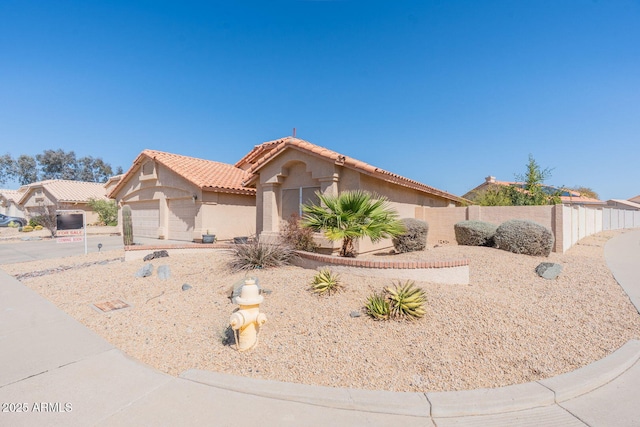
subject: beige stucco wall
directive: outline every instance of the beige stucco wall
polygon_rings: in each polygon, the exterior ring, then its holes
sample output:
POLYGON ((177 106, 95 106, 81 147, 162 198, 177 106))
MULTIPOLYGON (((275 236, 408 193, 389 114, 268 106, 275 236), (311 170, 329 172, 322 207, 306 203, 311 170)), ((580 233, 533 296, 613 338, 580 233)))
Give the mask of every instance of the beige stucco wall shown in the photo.
MULTIPOLYGON (((362 189, 387 197, 392 207, 397 210, 401 218, 415 218, 416 208, 426 206, 431 207, 448 206, 450 202, 445 199, 429 195, 422 192, 381 180, 355 171, 314 155, 291 148, 272 160, 259 171, 260 177, 256 187, 257 193, 256 229, 264 239, 275 240, 282 224, 282 190, 301 187, 320 187, 322 194, 337 194, 344 191, 362 189)), ((368 239, 361 239, 355 247, 359 253, 393 248, 391 240, 386 239, 374 244, 368 239)), ((319 239, 323 250, 337 252, 340 242, 329 242, 324 239, 319 239)))
POLYGON ((98 214, 92 210, 86 203, 78 202, 69 203, 59 202, 44 188, 37 188, 29 191, 23 205, 26 219, 30 219, 38 214, 33 212, 33 208, 43 205, 55 204, 58 210, 80 210, 85 212, 86 218, 86 223, 89 225, 96 224, 99 220, 98 214), (41 190, 43 191, 40 195, 35 192, 41 190))
MULTIPOLYGON (((255 234, 255 197, 250 195, 241 195, 204 191, 171 170, 159 164, 155 164, 155 173, 148 175, 142 175, 142 166, 133 171, 132 175, 115 196, 119 206, 136 202, 157 200, 159 205, 159 226, 155 237, 162 238, 171 238, 169 227, 170 214, 168 205, 173 201, 179 201, 192 202, 195 217, 191 240, 200 241, 207 230, 212 234, 216 234, 217 240, 224 240, 239 236, 243 236, 255 234)), ((119 210, 119 224, 121 224, 121 210, 119 210)))

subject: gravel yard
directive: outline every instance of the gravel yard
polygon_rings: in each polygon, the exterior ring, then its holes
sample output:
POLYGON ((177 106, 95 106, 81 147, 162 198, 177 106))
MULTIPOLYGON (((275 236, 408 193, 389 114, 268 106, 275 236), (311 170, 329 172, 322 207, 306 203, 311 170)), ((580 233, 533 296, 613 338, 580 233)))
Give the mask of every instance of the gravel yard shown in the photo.
POLYGON ((230 254, 222 251, 211 254, 176 255, 151 261, 154 266, 169 265, 172 277, 161 281, 156 274, 146 278, 134 277, 144 261, 124 262, 124 251, 111 251, 73 257, 0 266, 130 356, 172 375, 194 368, 266 379, 328 386, 399 391, 442 391, 504 386, 554 376, 586 365, 608 355, 630 339, 640 339, 640 317, 604 262, 603 247, 607 240, 624 231, 604 232, 585 239, 565 254, 553 253, 547 258, 518 255, 490 248, 455 246, 432 247, 422 252, 392 256, 413 259, 440 260, 470 258, 470 285, 445 285, 417 282, 427 292, 427 316, 415 322, 373 321, 362 310, 369 294, 391 284, 391 280, 342 274, 345 291, 329 297, 319 297, 308 290, 314 271, 294 267, 251 271, 268 293, 260 309, 269 319, 261 331, 257 348, 244 354, 236 351, 227 329, 230 314, 236 307, 228 298, 231 286, 244 278, 246 273, 233 273, 227 266, 230 254), (563 271, 558 279, 550 281, 536 276, 535 267, 545 261, 562 263, 563 271), (91 305, 119 298, 132 307, 103 313, 91 305), (351 317, 353 311, 362 313, 361 317, 351 317), (189 284, 192 289, 182 290, 183 284, 189 284))

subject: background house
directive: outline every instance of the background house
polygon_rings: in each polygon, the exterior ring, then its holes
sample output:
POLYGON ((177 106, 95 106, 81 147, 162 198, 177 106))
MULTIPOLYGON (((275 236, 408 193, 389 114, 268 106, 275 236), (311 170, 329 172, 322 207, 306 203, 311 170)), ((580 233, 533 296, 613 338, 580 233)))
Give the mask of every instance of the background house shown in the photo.
MULTIPOLYGON (((297 138, 289 137, 268 142, 257 146, 234 166, 247 171, 249 176, 243 185, 256 189, 256 231, 263 238, 276 238, 283 222, 293 214, 301 214, 301 203, 318 202, 315 192, 335 195, 347 190, 362 189, 379 195, 386 196, 402 218, 416 218, 416 210, 432 207, 448 207, 459 206, 466 201, 462 198, 395 174, 297 138)), ((376 245, 367 240, 361 240, 357 251, 364 252, 392 245, 389 240, 376 245)), ((337 249, 333 244, 323 241, 323 247, 337 249)))
POLYGON ((85 211, 87 224, 93 224, 99 222, 99 216, 87 205, 90 199, 107 199, 103 182, 99 183, 65 180, 45 180, 20 187, 21 196, 17 204, 21 205, 27 218, 39 215, 34 210, 35 207, 45 205, 56 205, 58 210, 71 209, 76 209, 85 211))
POLYGON ((0 189, 0 213, 9 216, 20 217, 24 218, 25 214, 23 211, 22 207, 18 202, 22 196, 22 192, 18 190, 14 190, 0 189))
MULTIPOLYGON (((559 191, 560 191, 561 204, 576 205, 605 206, 606 202, 596 199, 584 196, 577 191, 566 189, 559 189, 555 187, 546 185, 542 185, 542 188, 547 194, 552 195, 559 191)), ((463 198, 474 201, 479 194, 491 188, 501 186, 509 186, 513 185, 520 186, 523 184, 521 183, 506 181, 499 181, 493 176, 488 176, 483 183, 463 195, 463 198)))
MULTIPOLYGON (((128 205, 132 208, 133 230, 135 236, 188 241, 202 241, 202 234, 215 234, 221 241, 235 237, 255 234, 255 189, 243 187, 241 183, 249 177, 247 172, 231 165, 208 160, 151 150, 144 150, 134 161, 131 167, 112 187, 108 197, 115 199, 120 207, 128 205)), ((121 209, 119 209, 119 222, 121 225, 121 209)))

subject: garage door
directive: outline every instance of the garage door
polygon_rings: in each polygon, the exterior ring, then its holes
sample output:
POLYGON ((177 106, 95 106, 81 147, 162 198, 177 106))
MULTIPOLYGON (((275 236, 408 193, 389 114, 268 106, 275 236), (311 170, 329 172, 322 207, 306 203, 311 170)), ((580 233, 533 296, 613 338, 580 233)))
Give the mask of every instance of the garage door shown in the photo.
POLYGON ((159 201, 151 201, 132 203, 128 205, 131 207, 132 212, 133 232, 134 236, 158 238, 159 218, 159 201))
POLYGON ((168 238, 172 240, 176 240, 193 241, 193 233, 195 226, 196 209, 194 201, 190 198, 185 200, 168 200, 169 216, 168 214, 169 227, 168 238))

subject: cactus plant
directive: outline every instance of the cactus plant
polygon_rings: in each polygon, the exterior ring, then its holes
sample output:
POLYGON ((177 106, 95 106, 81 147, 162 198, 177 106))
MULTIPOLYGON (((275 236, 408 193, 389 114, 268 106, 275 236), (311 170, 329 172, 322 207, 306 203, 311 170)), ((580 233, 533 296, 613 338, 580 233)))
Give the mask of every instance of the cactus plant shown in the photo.
POLYGON ((314 276, 312 284, 312 291, 321 295, 326 294, 330 295, 333 293, 337 292, 341 289, 342 285, 340 282, 338 275, 334 274, 328 269, 322 269, 319 273, 314 276))
POLYGON ((379 293, 375 293, 368 297, 367 302, 365 307, 367 313, 376 320, 388 320, 390 315, 390 307, 389 302, 384 293, 383 292, 379 293))
POLYGON ((424 292, 421 288, 414 286, 414 282, 409 280, 403 284, 399 282, 392 288, 386 288, 385 291, 388 296, 390 308, 390 313, 391 317, 398 318, 415 319, 423 317, 426 313, 424 306, 426 299, 424 292))
POLYGON ((122 208, 122 218, 123 242, 125 246, 129 246, 133 245, 133 232, 132 215, 130 206, 124 205, 122 208))

